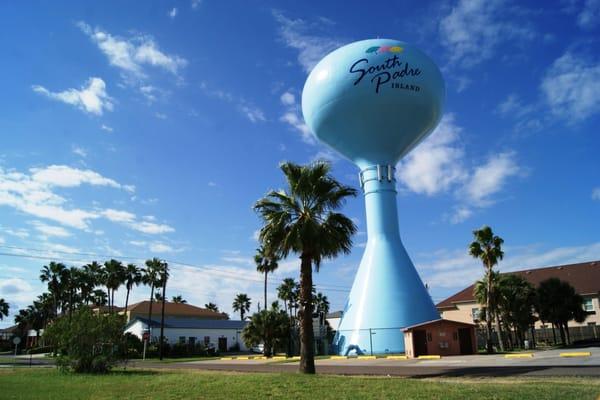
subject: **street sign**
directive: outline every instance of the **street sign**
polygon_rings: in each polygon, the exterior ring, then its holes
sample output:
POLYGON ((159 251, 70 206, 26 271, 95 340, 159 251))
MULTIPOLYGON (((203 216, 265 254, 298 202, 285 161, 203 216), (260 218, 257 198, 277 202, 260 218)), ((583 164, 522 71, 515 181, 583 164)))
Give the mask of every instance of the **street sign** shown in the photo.
POLYGON ((148 332, 144 332, 143 335, 143 339, 144 341, 148 341, 150 338, 150 333, 148 332))
POLYGON ((21 338, 19 337, 14 337, 12 341, 14 345, 19 345, 21 342, 21 338))

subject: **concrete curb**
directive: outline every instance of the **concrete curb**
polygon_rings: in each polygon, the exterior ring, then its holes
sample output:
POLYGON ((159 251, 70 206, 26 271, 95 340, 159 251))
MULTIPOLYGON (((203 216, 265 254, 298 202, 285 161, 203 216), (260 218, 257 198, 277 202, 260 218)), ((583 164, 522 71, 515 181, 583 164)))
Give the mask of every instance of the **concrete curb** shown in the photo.
POLYGON ((591 356, 591 352, 565 352, 558 355, 561 357, 587 357, 591 356))
POLYGON ((506 354, 505 353, 504 358, 533 358, 535 354, 531 353, 517 353, 515 354, 506 354))

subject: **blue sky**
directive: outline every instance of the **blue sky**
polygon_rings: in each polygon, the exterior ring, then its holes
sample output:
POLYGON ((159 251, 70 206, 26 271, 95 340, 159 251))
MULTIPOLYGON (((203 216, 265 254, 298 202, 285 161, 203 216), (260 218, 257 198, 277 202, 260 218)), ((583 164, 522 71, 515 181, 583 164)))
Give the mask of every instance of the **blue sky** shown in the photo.
MULTIPOLYGON (((172 274, 167 296, 179 294, 198 306, 213 300, 229 313, 235 292, 248 292, 255 308, 261 297, 261 279, 252 262, 260 222, 250 206, 269 189, 283 186, 278 164, 283 160, 305 163, 321 157, 332 161, 335 177, 357 188, 357 168, 314 139, 303 122, 299 106, 303 83, 312 66, 329 51, 352 41, 383 36, 413 43, 428 53, 441 68, 447 84, 446 114, 437 130, 398 165, 399 214, 402 239, 436 302, 480 277, 483 268, 466 254, 472 230, 486 223, 505 239, 506 258, 499 266, 504 271, 600 259, 600 167, 598 127, 600 123, 600 3, 596 0, 556 2, 540 9, 538 2, 485 1, 387 2, 323 2, 198 0, 151 2, 73 2, 1 3, 0 37, 2 83, 0 95, 0 247, 0 294, 15 310, 26 305, 44 289, 37 279, 39 269, 52 258, 74 265, 111 256, 133 263, 156 255, 171 262, 172 274)), ((359 196, 344 207, 359 227, 352 255, 325 263, 316 277, 318 289, 328 294, 334 310, 342 308, 366 241, 363 198, 359 196)), ((282 262, 269 287, 271 295, 281 278, 298 276, 298 260, 291 258, 282 262)), ((145 298, 147 290, 141 287, 132 293, 133 301, 145 298)), ((10 325, 12 316, 0 324, 10 325)))

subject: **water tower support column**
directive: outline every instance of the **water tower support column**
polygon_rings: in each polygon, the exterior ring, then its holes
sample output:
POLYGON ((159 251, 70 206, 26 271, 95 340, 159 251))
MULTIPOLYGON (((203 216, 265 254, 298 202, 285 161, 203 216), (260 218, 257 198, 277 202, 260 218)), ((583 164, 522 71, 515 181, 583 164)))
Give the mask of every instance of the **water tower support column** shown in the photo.
POLYGON ((376 165, 362 169, 359 176, 365 197, 368 241, 336 337, 339 354, 370 353, 379 354, 404 352, 404 336, 401 328, 427 320, 433 320, 439 317, 434 305, 405 250, 400 238, 396 200, 395 169, 392 165, 376 165))

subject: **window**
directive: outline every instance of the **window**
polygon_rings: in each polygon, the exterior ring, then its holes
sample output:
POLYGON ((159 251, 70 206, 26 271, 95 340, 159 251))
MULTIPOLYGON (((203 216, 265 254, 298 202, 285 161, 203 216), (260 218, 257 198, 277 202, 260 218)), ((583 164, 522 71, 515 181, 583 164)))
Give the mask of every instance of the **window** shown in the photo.
POLYGON ((431 332, 427 332, 427 341, 432 341, 432 336, 431 332))
POLYGON ((204 339, 204 344, 207 345, 210 343, 210 336, 205 336, 204 339))
POLYGON ((440 337, 444 337, 446 336, 446 332, 444 331, 439 331, 439 335, 440 337))
POLYGON ((479 308, 472 308, 471 312, 472 314, 472 320, 474 321, 478 321, 480 318, 480 314, 481 312, 479 308))
POLYGON ((189 337, 188 339, 188 343, 193 346, 194 344, 195 346, 196 337, 189 337))
POLYGON ((186 341, 186 337, 184 336, 180 336, 179 338, 179 342, 180 344, 184 344, 186 341))
POLYGON ((589 312, 595 311, 594 310, 593 303, 593 299, 591 298, 584 298, 584 302, 583 305, 584 311, 589 312))

